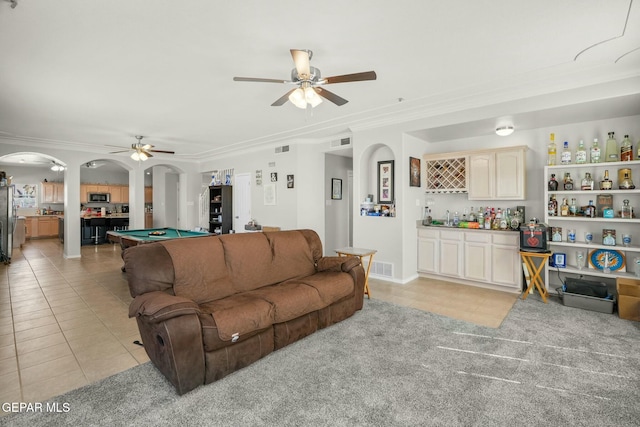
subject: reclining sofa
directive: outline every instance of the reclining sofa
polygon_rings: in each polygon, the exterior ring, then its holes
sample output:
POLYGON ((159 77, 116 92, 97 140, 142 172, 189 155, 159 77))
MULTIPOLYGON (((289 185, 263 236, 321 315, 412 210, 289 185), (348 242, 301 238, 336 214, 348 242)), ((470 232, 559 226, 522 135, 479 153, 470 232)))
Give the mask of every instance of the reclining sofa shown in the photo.
POLYGON ((127 248, 123 254, 128 283, 133 300, 130 306, 129 317, 136 317, 144 347, 150 359, 181 395, 201 385, 213 382, 256 361, 272 352, 323 328, 348 318, 363 307, 364 271, 358 257, 323 257, 321 241, 313 230, 288 231, 235 234, 163 241, 127 248))

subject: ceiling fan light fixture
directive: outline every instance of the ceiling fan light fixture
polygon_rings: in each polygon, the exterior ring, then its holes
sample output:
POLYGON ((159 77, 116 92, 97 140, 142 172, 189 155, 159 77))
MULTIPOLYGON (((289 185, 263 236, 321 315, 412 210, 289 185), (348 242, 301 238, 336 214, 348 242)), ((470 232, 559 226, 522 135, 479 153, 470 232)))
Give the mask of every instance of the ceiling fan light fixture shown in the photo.
POLYGON ((289 101, 290 101, 297 107, 302 109, 306 109, 307 103, 304 90, 302 88, 298 88, 292 92, 289 96, 289 101))
POLYGON ((131 155, 130 157, 135 161, 140 161, 141 159, 138 152, 136 151, 134 151, 131 155))
POLYGON ((503 126, 496 128, 496 130, 495 131, 498 136, 506 136, 511 135, 514 131, 514 126, 508 125, 510 126, 503 126))
POLYGON ((145 161, 149 158, 148 157, 145 152, 140 152, 139 155, 140 160, 145 161))
POLYGON ((52 171, 59 172, 64 171, 65 168, 61 165, 54 163, 52 167, 51 168, 52 171))
POLYGON ((322 99, 312 87, 306 87, 304 90, 306 102, 312 106, 312 108, 314 108, 321 103, 322 103, 322 99))

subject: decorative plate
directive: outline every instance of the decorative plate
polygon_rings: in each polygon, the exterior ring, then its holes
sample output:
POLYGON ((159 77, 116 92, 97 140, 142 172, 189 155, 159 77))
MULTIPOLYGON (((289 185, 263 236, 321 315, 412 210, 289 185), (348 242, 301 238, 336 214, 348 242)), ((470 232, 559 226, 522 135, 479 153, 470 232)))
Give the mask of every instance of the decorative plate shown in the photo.
POLYGON ((606 260, 607 256, 608 258, 609 267, 611 271, 625 271, 625 257, 623 253, 619 251, 615 250, 603 249, 595 249, 590 252, 589 257, 589 262, 591 266, 595 269, 599 270, 603 270, 606 260))

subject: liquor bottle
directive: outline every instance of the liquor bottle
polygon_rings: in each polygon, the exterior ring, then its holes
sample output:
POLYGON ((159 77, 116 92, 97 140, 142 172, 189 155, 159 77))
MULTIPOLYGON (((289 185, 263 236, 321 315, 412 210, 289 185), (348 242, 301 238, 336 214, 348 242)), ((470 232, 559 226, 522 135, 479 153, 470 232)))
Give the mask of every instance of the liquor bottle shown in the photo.
POLYGON ((482 210, 482 207, 480 207, 477 214, 477 219, 479 226, 480 230, 484 228, 484 214, 482 210))
POLYGON ((571 203, 569 207, 569 212, 571 216, 576 216, 577 214, 577 207, 576 200, 577 199, 573 198, 571 199, 571 203))
POLYGON ((581 182, 581 190, 593 190, 594 181, 593 180, 591 176, 591 173, 587 172, 586 172, 584 177, 581 182))
POLYGON ((555 195, 551 195, 548 204, 548 216, 558 216, 558 209, 556 197, 555 195))
POLYGON ((564 141, 562 153, 561 151, 561 164, 571 164, 572 162, 572 153, 569 147, 568 142, 569 141, 564 141))
POLYGON ((601 153, 597 138, 594 138, 593 144, 592 145, 590 149, 590 159, 591 163, 600 163, 601 153))
POLYGON ((604 175, 604 179, 600 183, 600 190, 611 190, 613 186, 613 182, 609 179, 609 174, 608 170, 605 170, 604 175))
POLYGON ((632 218, 632 209, 627 198, 626 200, 623 200, 623 205, 621 209, 621 218, 632 218))
POLYGON ((633 182, 630 177, 630 169, 623 169, 623 178, 619 183, 619 189, 623 189, 626 190, 631 189, 635 189, 635 184, 634 186, 633 182))
POLYGON ((501 218, 499 224, 499 228, 505 231, 508 227, 510 222, 510 210, 506 209, 501 218))
POLYGON ((476 214, 473 207, 471 207, 469 213, 468 221, 471 222, 477 222, 476 214))
POLYGON ((569 172, 567 172, 566 174, 565 172, 564 183, 564 190, 573 190, 574 188, 573 184, 573 180, 571 177, 569 172))
POLYGON ((576 153, 576 163, 579 164, 585 164, 587 161, 587 153, 586 149, 584 145, 584 141, 580 139, 579 144, 576 153))
POLYGON ((592 218, 596 217, 596 207, 593 203, 593 200, 589 200, 589 214, 588 216, 592 218))
POLYGON ((569 206, 567 198, 563 198, 563 202, 560 208, 560 216, 568 216, 569 214, 569 206))
POLYGON ((608 139, 606 143, 605 158, 605 162, 615 162, 619 161, 617 142, 614 135, 614 132, 608 132, 608 139))
POLYGON ((558 183, 555 177, 555 174, 551 174, 551 177, 548 183, 548 191, 557 191, 558 187, 558 183))
POLYGON ((557 151, 555 141, 555 137, 554 133, 550 133, 550 141, 548 144, 548 158, 547 165, 551 166, 556 165, 556 153, 557 151))
POLYGON ((510 223, 510 225, 509 223, 511 229, 515 230, 519 230, 521 222, 522 222, 521 216, 521 212, 517 209, 511 218, 510 223))
POLYGON ((633 150, 631 140, 629 139, 629 135, 625 135, 623 141, 621 142, 620 155, 620 161, 632 161, 633 159, 633 150))

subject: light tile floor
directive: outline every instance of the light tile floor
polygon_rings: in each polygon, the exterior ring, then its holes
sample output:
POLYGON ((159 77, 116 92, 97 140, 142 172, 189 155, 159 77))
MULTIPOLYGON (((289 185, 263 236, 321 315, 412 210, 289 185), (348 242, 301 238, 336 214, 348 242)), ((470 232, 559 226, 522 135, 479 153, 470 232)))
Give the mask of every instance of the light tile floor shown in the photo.
MULTIPOLYGON (((39 402, 122 371, 148 361, 145 350, 132 342, 140 339, 135 319, 128 319, 128 306, 131 300, 125 276, 120 269, 122 265, 119 245, 82 246, 82 257, 78 259, 64 259, 61 245, 57 239, 28 241, 21 250, 14 250, 11 265, 0 265, 0 402, 39 402)), ((421 279, 402 285, 371 279, 370 284, 372 297, 492 327, 498 327, 515 301, 517 295, 460 285, 442 281, 421 279)))
POLYGON ((62 246, 57 239, 27 241, 21 250, 14 250, 11 265, 0 265, 0 402, 16 402, 21 401, 38 402, 101 379, 148 361, 145 350, 132 342, 140 339, 135 319, 128 319, 128 305, 131 300, 124 275, 120 269, 122 265, 119 245, 82 246, 82 257, 78 259, 64 259, 62 252, 62 246))

